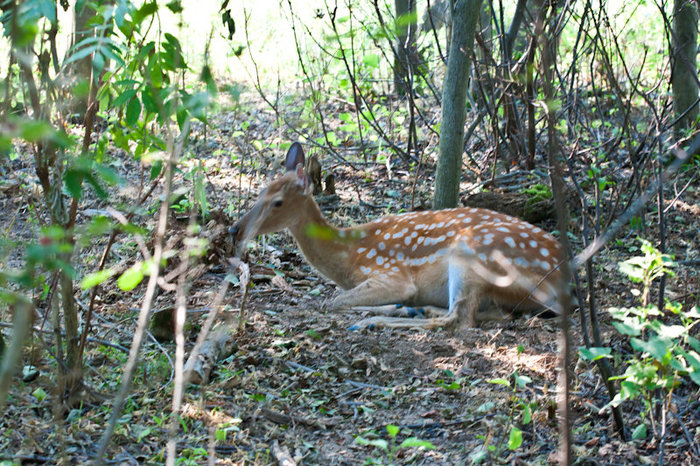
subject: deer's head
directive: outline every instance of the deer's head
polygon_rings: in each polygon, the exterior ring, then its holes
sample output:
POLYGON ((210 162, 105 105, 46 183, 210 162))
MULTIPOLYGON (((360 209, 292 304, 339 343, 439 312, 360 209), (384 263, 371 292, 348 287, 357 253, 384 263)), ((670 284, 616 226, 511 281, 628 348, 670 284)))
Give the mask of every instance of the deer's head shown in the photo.
POLYGON ((261 191, 258 199, 252 208, 233 226, 229 230, 233 240, 235 255, 240 256, 248 240, 262 234, 281 231, 296 224, 300 220, 298 214, 298 206, 305 202, 313 188, 305 169, 305 156, 301 145, 296 142, 291 145, 286 156, 285 164, 286 172, 261 191))

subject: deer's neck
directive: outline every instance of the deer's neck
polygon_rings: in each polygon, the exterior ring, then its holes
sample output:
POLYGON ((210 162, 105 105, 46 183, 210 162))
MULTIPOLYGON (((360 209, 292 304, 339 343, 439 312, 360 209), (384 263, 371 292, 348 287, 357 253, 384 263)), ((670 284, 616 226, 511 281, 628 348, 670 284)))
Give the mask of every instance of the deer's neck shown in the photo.
POLYGON ((293 225, 289 229, 303 253, 306 260, 322 274, 343 288, 348 289, 355 285, 351 280, 350 256, 348 243, 341 241, 343 232, 329 223, 323 216, 317 204, 312 197, 308 195, 304 208, 300 209, 298 221, 293 225))

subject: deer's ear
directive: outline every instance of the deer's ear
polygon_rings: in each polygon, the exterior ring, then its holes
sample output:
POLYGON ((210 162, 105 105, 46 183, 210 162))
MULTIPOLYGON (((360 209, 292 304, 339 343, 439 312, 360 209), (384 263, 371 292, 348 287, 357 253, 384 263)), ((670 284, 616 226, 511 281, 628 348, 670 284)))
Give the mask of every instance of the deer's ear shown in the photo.
POLYGON ((305 164, 305 158, 303 150, 301 144, 297 142, 294 142, 289 149, 287 153, 285 163, 286 171, 296 170, 299 165, 303 168, 305 164))
POLYGON ((295 169, 297 179, 297 183, 302 189, 304 193, 308 195, 312 192, 313 187, 310 182, 310 178, 304 169, 304 165, 300 163, 296 167, 296 171, 295 169))

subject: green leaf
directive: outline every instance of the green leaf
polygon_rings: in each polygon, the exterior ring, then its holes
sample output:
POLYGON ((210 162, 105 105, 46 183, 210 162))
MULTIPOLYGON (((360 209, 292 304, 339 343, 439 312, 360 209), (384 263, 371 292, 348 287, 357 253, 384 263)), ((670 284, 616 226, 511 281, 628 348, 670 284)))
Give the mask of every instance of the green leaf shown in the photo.
POLYGON ((691 372, 688 374, 692 381, 696 384, 700 386, 700 372, 696 371, 695 372, 691 372))
POLYGON ((110 185, 114 185, 118 184, 122 181, 120 176, 115 170, 108 166, 101 164, 95 164, 94 166, 95 170, 101 179, 110 185))
POLYGON ((40 387, 32 391, 32 395, 38 400, 36 401, 42 402, 47 397, 47 393, 40 387))
POLYGON ((153 59, 151 63, 150 70, 150 78, 152 86, 156 88, 161 88, 163 84, 163 73, 159 62, 160 54, 156 54, 153 59))
POLYGON ((533 382, 531 378, 527 376, 523 376, 519 375, 516 373, 514 377, 516 382, 519 387, 524 387, 533 382))
POLYGON ((610 357, 611 353, 611 348, 607 347, 594 347, 588 348, 582 347, 579 349, 579 353, 583 359, 590 361, 595 361, 599 359, 604 358, 610 357))
POLYGON ((112 107, 120 107, 126 103, 126 102, 135 97, 137 91, 133 89, 128 89, 122 92, 121 92, 119 96, 112 102, 112 107))
POLYGON ((687 362, 695 371, 700 372, 700 354, 692 350, 686 351, 680 348, 677 350, 683 355, 687 362))
POLYGON ((207 90, 213 97, 218 93, 218 89, 215 82, 213 75, 209 66, 205 64, 202 69, 200 76, 200 80, 206 84, 207 90))
POLYGON ((155 99, 153 94, 150 88, 145 88, 141 93, 141 98, 143 105, 147 112, 157 114, 159 110, 159 106, 155 99))
POLYGON ((161 172, 162 170, 163 164, 162 160, 155 160, 151 166, 150 175, 150 180, 154 180, 161 172))
POLYGON ((76 51, 69 56, 64 62, 64 66, 73 62, 78 61, 90 55, 97 50, 97 45, 90 45, 76 51))
POLYGON ((495 378, 497 379, 492 379, 487 381, 488 383, 495 384, 499 384, 508 387, 510 387, 510 383, 508 380, 501 378, 495 378))
POLYGON ((398 426, 392 424, 388 424, 387 426, 386 424, 386 429, 389 435, 393 438, 398 434, 400 429, 399 428, 398 426))
POLYGON ((38 0, 35 7, 40 12, 42 16, 46 17, 52 24, 55 24, 57 20, 56 15, 56 6, 54 0, 38 0))
POLYGON ((136 98, 134 98, 129 101, 126 112, 126 120, 125 122, 127 126, 134 126, 138 120, 141 112, 141 102, 136 98))
POLYGON ((101 199, 106 199, 108 196, 108 194, 100 184, 93 174, 88 172, 84 175, 84 179, 89 185, 93 187, 97 196, 101 199))
POLYGON ((632 439, 637 440, 641 440, 646 438, 647 436, 647 428, 645 424, 641 423, 633 430, 632 435, 632 439))
POLYGON ((470 457, 472 464, 479 464, 483 462, 487 459, 487 450, 483 449, 479 449, 470 455, 470 457))
POLYGON ((436 448, 431 442, 423 440, 413 437, 409 437, 400 444, 400 448, 405 448, 414 447, 418 448, 422 447, 429 450, 432 450, 436 448))
POLYGON ((144 276, 142 269, 142 265, 140 262, 135 264, 124 272, 119 278, 117 282, 120 289, 124 291, 129 291, 133 289, 143 280, 144 276))
POLYGON ((153 15, 157 11, 158 7, 156 1, 149 2, 151 3, 146 3, 132 15, 133 20, 136 25, 140 24, 145 19, 149 16, 153 15))
POLYGON ((412 25, 417 23, 418 17, 418 13, 415 11, 411 11, 404 14, 397 18, 396 23, 399 26, 407 26, 412 25))
POLYGON ((388 442, 383 439, 366 439, 363 437, 359 436, 355 438, 355 442, 361 445, 366 445, 376 447, 388 452, 388 442))
POLYGON ((81 199, 82 189, 82 184, 84 177, 84 172, 81 170, 77 170, 70 168, 65 171, 64 177, 64 182, 68 191, 73 198, 77 199, 81 199))
POLYGON ((527 425, 531 422, 532 418, 532 408, 530 403, 524 403, 522 407, 523 408, 522 417, 524 426, 525 425, 527 425))
POLYGON ((147 427, 141 427, 138 431, 136 439, 137 443, 139 443, 147 436, 151 433, 151 428, 147 427))
POLYGON ((522 442, 522 431, 516 427, 512 427, 510 432, 508 444, 508 448, 511 450, 515 450, 521 446, 522 442))
POLYGON ((181 13, 183 10, 181 0, 174 0, 166 4, 166 6, 172 13, 177 14, 181 13))
POLYGON ((20 124, 20 137, 29 143, 38 142, 51 136, 54 131, 53 127, 49 123, 42 121, 36 121, 33 120, 29 121, 22 121, 20 124))
POLYGON ((631 346, 636 350, 642 352, 647 353, 660 362, 667 364, 671 357, 670 350, 671 345, 669 341, 656 336, 651 336, 647 342, 638 338, 632 338, 630 341, 631 346))
POLYGON ((369 67, 371 68, 375 68, 379 65, 380 61, 380 56, 377 54, 367 54, 363 56, 363 63, 369 67))
POLYGON ((95 272, 89 274, 85 276, 81 282, 81 289, 86 290, 94 287, 102 283, 113 276, 116 272, 112 269, 106 269, 95 272))
POLYGON ((687 332, 684 326, 678 325, 660 325, 654 329, 661 338, 670 339, 676 339, 683 335, 687 332))
POLYGON ((694 337, 688 334, 687 339, 687 340, 691 347, 697 351, 700 352, 700 341, 694 337))
POLYGON ((639 319, 633 317, 629 317, 623 322, 612 322, 613 326, 617 329, 617 331, 624 335, 633 336, 639 336, 643 329, 643 325, 639 319))

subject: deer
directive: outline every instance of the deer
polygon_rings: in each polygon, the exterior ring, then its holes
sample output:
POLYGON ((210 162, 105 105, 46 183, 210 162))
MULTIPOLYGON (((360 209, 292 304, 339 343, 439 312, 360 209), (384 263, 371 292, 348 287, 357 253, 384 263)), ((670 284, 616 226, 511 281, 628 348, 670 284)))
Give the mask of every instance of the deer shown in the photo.
POLYGON ((469 207, 411 212, 388 216, 360 225, 343 228, 335 227, 326 220, 312 195, 313 186, 305 168, 305 157, 301 143, 293 142, 286 155, 285 172, 260 192, 258 200, 229 230, 234 244, 234 253, 239 257, 249 240, 259 235, 288 230, 296 241, 305 259, 322 275, 334 282, 343 290, 323 304, 331 312, 346 309, 369 310, 377 314, 357 322, 349 329, 378 328, 431 328, 457 326, 476 327, 480 321, 504 319, 502 309, 532 311, 544 308, 557 312, 559 293, 568 289, 560 283, 562 274, 559 269, 563 256, 560 244, 551 234, 518 218, 486 209, 469 207))

